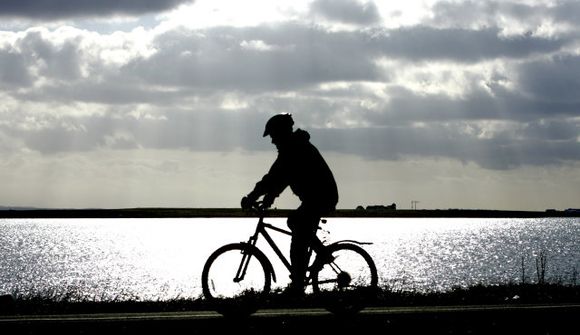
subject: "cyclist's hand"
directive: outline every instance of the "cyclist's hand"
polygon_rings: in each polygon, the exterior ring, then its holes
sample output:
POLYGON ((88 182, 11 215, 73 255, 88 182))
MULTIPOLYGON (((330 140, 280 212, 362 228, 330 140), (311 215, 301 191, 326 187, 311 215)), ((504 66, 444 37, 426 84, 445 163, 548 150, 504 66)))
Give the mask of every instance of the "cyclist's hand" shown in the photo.
POLYGON ((262 202, 262 207, 266 209, 271 207, 274 202, 275 198, 274 196, 267 194, 266 194, 263 199, 262 202))
POLYGON ((241 203, 241 208, 245 210, 253 209, 252 208, 256 201, 247 196, 246 196, 242 198, 241 203))

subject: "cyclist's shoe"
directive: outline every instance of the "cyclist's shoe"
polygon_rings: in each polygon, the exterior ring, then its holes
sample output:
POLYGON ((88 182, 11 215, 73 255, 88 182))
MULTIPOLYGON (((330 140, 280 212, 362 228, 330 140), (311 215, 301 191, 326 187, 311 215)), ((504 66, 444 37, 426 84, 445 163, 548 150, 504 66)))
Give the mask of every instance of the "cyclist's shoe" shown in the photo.
POLYGON ((280 296, 280 302, 292 305, 297 304, 301 304, 305 297, 305 293, 304 288, 300 285, 295 285, 291 283, 281 292, 280 296))

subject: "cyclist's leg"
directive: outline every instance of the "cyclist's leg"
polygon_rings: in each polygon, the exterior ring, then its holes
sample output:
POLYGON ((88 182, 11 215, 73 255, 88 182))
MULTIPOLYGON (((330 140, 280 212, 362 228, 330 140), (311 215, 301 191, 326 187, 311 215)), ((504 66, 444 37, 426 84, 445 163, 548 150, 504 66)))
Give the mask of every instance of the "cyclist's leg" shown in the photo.
POLYGON ((296 290, 297 293, 303 293, 306 273, 308 262, 309 249, 316 236, 320 216, 306 206, 302 205, 288 217, 288 225, 292 231, 292 237, 290 251, 292 289, 296 290))

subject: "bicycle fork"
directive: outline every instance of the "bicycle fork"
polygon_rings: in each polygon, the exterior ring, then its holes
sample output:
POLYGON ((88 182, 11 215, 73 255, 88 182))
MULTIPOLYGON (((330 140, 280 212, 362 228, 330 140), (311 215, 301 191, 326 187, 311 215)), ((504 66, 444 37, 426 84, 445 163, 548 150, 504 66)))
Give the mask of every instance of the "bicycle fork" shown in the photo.
POLYGON ((243 249, 242 254, 242 260, 239 267, 233 280, 236 284, 240 282, 244 279, 249 263, 250 259, 250 255, 245 251, 243 249))
MULTIPOLYGON (((248 251, 251 249, 241 249, 242 259, 239 266, 235 276, 233 280, 236 283, 238 283, 245 279, 244 278, 248 268, 251 257, 251 252, 248 251)), ((255 245, 257 241, 257 236, 251 236, 248 242, 249 245, 255 245)))

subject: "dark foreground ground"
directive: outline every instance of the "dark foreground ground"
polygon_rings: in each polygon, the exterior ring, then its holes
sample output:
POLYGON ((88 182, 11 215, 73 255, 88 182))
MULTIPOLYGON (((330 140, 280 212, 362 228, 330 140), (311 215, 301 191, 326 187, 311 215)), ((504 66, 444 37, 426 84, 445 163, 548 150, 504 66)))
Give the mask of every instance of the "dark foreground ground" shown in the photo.
POLYGON ((578 334, 580 305, 551 305, 451 306, 443 307, 369 308, 353 316, 347 317, 338 317, 321 309, 291 309, 263 310, 247 318, 241 319, 229 319, 212 312, 121 313, 113 314, 95 314, 28 317, 24 316, 0 317, 0 334, 7 334, 203 334, 312 334, 578 334))
POLYGON ((389 290, 381 290, 362 312, 348 316, 331 314, 324 309, 325 301, 313 296, 308 296, 301 301, 288 300, 279 294, 272 294, 264 302, 263 308, 247 318, 226 318, 212 311, 213 306, 203 299, 148 302, 126 301, 99 302, 87 301, 71 301, 68 296, 56 297, 16 297, 10 309, 6 303, 0 311, 0 334, 161 334, 293 334, 297 335, 316 334, 533 334, 578 334, 580 321, 580 287, 575 284, 514 284, 499 286, 478 286, 441 293, 394 292, 389 290))

